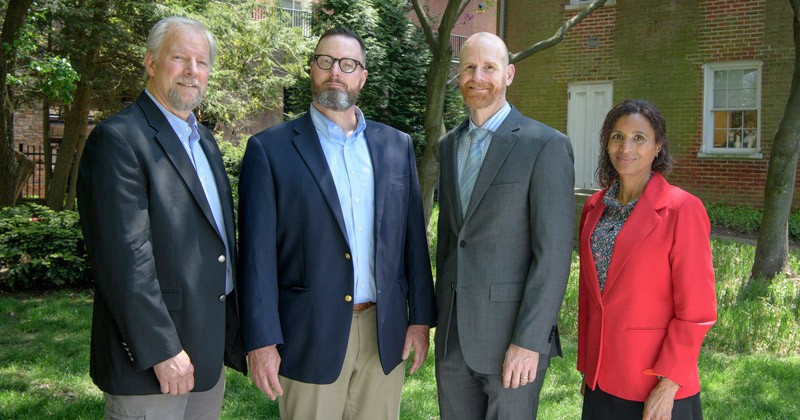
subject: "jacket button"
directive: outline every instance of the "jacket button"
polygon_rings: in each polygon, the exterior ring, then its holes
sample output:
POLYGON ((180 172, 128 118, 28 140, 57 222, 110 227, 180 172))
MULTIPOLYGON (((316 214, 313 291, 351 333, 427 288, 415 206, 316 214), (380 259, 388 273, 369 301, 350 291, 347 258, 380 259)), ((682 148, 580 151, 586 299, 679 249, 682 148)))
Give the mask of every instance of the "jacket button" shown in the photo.
POLYGON ((461 240, 459 243, 459 246, 463 248, 465 247, 467 243, 466 242, 465 240, 461 240))
POLYGON ((351 256, 350 253, 346 252, 344 255, 345 259, 347 260, 351 260, 351 256))
POLYGON ((222 294, 220 295, 219 295, 218 299, 220 302, 224 302, 226 299, 226 295, 222 294))
POLYGON ((226 259, 225 255, 220 255, 218 258, 218 262, 223 263, 227 260, 226 259))
POLYGON ((455 289, 454 288, 454 282, 451 282, 450 285, 451 290, 455 289))
POLYGON ((352 296, 350 295, 345 295, 344 300, 347 302, 351 302, 352 300, 352 296))

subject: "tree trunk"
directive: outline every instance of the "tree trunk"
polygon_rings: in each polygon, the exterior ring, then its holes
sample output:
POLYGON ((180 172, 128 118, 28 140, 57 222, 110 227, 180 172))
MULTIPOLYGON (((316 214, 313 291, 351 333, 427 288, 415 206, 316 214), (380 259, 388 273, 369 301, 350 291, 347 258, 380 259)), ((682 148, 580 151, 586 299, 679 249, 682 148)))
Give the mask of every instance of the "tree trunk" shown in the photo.
POLYGON ((439 141, 445 133, 443 118, 445 98, 452 54, 452 50, 449 46, 445 51, 434 55, 427 75, 426 108, 424 123, 426 142, 426 146, 421 159, 418 174, 420 182, 426 226, 429 225, 433 204, 434 192, 439 178, 439 141))
POLYGON ((771 279, 777 274, 788 269, 788 224, 794 189, 798 156, 800 156, 800 0, 790 0, 794 12, 793 21, 795 52, 795 63, 790 94, 784 113, 774 140, 769 165, 765 190, 765 203, 752 272, 753 278, 771 279))
POLYGON ((50 101, 45 97, 42 102, 42 120, 43 136, 42 141, 43 149, 42 147, 43 155, 43 169, 45 184, 45 192, 49 187, 52 175, 52 148, 50 134, 50 120, 49 115, 50 101))
POLYGON ((72 170, 72 166, 78 163, 75 158, 80 145, 86 141, 88 117, 90 109, 90 88, 82 75, 82 80, 78 83, 73 102, 65 116, 64 129, 64 134, 57 153, 56 162, 52 177, 46 196, 46 205, 53 210, 63 210, 65 205, 65 199, 70 182, 70 174, 72 170))
POLYGON ((7 74, 13 71, 17 48, 14 42, 17 38, 25 19, 32 0, 9 0, 7 7, 0 36, 0 208, 15 205, 19 190, 21 167, 20 162, 31 162, 25 157, 20 158, 19 153, 15 151, 14 146, 12 94, 7 84, 7 74))

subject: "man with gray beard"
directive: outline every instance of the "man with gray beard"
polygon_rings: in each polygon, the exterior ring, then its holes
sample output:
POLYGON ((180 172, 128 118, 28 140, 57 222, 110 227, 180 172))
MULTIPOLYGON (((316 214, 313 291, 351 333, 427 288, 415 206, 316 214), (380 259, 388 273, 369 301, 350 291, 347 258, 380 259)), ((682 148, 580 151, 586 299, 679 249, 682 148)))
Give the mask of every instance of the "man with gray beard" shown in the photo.
POLYGON ((239 203, 243 339, 254 384, 272 399, 278 398, 281 419, 398 419, 405 360, 414 352, 409 372, 414 373, 427 357, 430 326, 435 322, 433 287, 420 192, 416 171, 413 145, 409 135, 365 118, 355 103, 367 77, 365 47, 355 32, 337 27, 322 34, 310 63, 313 101, 307 114, 251 137, 241 167, 239 203))
POLYGON ((201 22, 173 15, 156 23, 148 35, 144 64, 148 77, 146 88, 135 103, 93 128, 80 162, 77 193, 82 229, 96 286, 91 336, 90 375, 105 396, 105 418, 219 419, 225 384, 224 364, 243 371, 246 362, 241 347, 235 281, 237 255, 231 189, 216 142, 210 132, 192 114, 203 98, 216 50, 215 38, 201 22))

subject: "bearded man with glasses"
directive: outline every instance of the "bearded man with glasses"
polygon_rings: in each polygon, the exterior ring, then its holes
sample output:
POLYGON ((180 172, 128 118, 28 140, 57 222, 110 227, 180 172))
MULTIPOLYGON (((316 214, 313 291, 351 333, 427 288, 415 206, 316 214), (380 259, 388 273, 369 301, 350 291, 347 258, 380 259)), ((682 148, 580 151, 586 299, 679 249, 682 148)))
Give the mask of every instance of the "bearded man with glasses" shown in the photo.
POLYGON ((307 114, 257 134, 249 140, 241 168, 239 204, 243 338, 254 383, 272 399, 279 397, 281 419, 398 419, 404 372, 404 360, 414 353, 409 372, 413 373, 423 364, 428 352, 429 329, 436 319, 429 255, 413 146, 409 135, 382 124, 366 120, 355 104, 367 78, 365 49, 360 37, 348 29, 334 28, 322 34, 310 63, 313 101, 307 114))

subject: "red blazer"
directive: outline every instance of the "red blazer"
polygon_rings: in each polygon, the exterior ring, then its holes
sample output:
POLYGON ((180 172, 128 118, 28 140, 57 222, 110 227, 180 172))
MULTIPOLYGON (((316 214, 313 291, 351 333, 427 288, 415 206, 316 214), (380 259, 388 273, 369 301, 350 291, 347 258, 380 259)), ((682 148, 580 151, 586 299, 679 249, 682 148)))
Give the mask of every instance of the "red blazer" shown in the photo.
POLYGON ((628 400, 645 401, 657 383, 657 376, 667 377, 682 386, 674 398, 678 399, 697 394, 700 389, 697 362, 705 334, 716 321, 716 301, 712 260, 709 241, 710 225, 705 208, 699 199, 667 182, 660 173, 655 173, 617 237, 609 267, 604 292, 601 296, 589 240, 605 208, 602 200, 607 190, 594 194, 585 204, 581 215, 579 244, 580 260, 578 341, 577 369, 585 374, 585 383, 593 390, 599 385, 605 392, 628 400))

